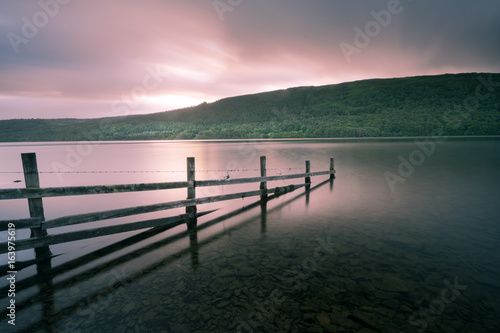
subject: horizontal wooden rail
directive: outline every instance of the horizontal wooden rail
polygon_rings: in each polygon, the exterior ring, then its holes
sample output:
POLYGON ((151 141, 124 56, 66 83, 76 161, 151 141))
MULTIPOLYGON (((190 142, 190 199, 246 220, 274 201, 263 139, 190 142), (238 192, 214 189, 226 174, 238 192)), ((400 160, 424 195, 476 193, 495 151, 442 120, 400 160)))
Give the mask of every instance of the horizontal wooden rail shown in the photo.
POLYGON ((41 227, 42 219, 39 217, 33 217, 35 218, 30 218, 14 220, 4 220, 0 221, 0 231, 4 231, 8 230, 8 226, 11 222, 15 225, 15 229, 37 228, 41 227))
MULTIPOLYGON (((42 228, 47 229, 89 222, 93 222, 97 221, 134 215, 154 212, 183 207, 227 200, 257 196, 261 195, 262 191, 260 190, 256 190, 254 191, 244 192, 208 197, 175 201, 150 205, 125 208, 105 211, 68 216, 46 221, 42 223, 42 228)), ((300 184, 298 185, 291 185, 268 190, 268 193, 283 194, 304 186, 306 184, 300 184)))
MULTIPOLYGON (((190 184, 186 181, 180 181, 178 182, 167 182, 161 183, 139 184, 113 185, 95 186, 62 187, 42 188, 30 188, 0 189, 0 200, 52 197, 102 194, 132 192, 185 188, 190 184)), ((195 187, 242 184, 247 183, 273 181, 309 177, 323 175, 330 175, 335 173, 335 170, 296 174, 262 177, 243 178, 216 180, 202 180, 193 182, 195 187)))
MULTIPOLYGON (((45 246, 63 243, 85 239, 104 236, 119 233, 161 226, 168 226, 173 227, 185 223, 186 219, 190 217, 187 213, 177 216, 130 223, 112 226, 103 227, 77 231, 40 237, 18 240, 15 243, 15 250, 18 251, 45 246)), ((0 243, 0 254, 7 252, 8 248, 7 243, 0 243)), ((200 217, 216 210, 212 210, 205 212, 197 213, 196 216, 200 217)))
POLYGON ((119 193, 125 192, 148 191, 169 189, 184 188, 188 186, 188 181, 181 181, 179 182, 153 183, 149 184, 136 184, 114 185, 92 186, 63 187, 43 188, 28 188, 6 189, 0 190, 0 200, 33 198, 69 196, 98 194, 119 193))
POLYGON ((295 174, 274 176, 258 177, 246 178, 242 178, 222 180, 207 180, 195 181, 195 186, 198 187, 210 186, 242 184, 246 183, 259 182, 276 181, 280 180, 302 178, 323 175, 329 175, 335 173, 334 169, 332 171, 324 171, 308 173, 295 174))

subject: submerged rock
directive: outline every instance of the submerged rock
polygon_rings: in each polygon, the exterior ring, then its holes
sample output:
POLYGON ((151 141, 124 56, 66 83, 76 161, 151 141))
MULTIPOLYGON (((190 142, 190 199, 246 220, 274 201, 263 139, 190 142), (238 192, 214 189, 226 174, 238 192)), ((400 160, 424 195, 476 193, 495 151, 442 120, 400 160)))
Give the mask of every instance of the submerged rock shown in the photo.
POLYGON ((414 290, 413 286, 408 282, 396 277, 392 276, 385 276, 379 285, 379 289, 384 290, 382 291, 401 292, 410 292, 414 290))
POLYGON ((318 314, 317 313, 316 318, 321 326, 329 326, 331 322, 330 317, 327 313, 323 312, 322 312, 318 314))

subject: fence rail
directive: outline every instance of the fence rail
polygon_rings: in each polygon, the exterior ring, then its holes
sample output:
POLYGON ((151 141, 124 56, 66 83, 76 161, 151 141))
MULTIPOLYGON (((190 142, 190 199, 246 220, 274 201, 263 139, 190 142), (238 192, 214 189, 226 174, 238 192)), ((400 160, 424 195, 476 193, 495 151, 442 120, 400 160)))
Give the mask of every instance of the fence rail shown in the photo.
MULTIPOLYGON (((37 162, 35 153, 21 154, 23 166, 26 188, 6 189, 0 190, 0 200, 23 199, 28 199, 30 218, 24 219, 0 221, 0 231, 8 230, 8 224, 14 224, 16 229, 31 228, 31 238, 16 241, 16 250, 22 250, 32 248, 38 248, 54 244, 124 232, 168 225, 175 226, 186 222, 189 228, 196 227, 197 218, 210 212, 197 213, 197 205, 254 196, 260 196, 261 200, 266 200, 269 194, 280 195, 302 187, 309 188, 312 176, 329 175, 331 180, 335 179, 334 158, 330 158, 330 169, 326 171, 310 172, 310 162, 306 160, 305 173, 273 176, 266 176, 266 156, 260 156, 260 177, 243 178, 216 180, 195 180, 195 159, 191 157, 187 158, 187 181, 140 184, 40 188, 37 162), (67 216, 45 221, 43 207, 42 198, 68 196, 89 195, 175 189, 187 188, 187 199, 150 205, 133 207, 67 216), (47 229, 128 216, 167 210, 181 207, 186 207, 186 213, 178 216, 154 220, 122 224, 118 225, 71 232, 55 235, 48 235, 47 229), (196 187, 242 184, 260 182, 259 190, 206 197, 196 198, 196 187), (268 181, 304 178, 304 183, 267 189, 268 181)), ((7 253, 7 243, 0 243, 0 253, 7 253)), ((45 255, 50 251, 46 248, 45 255)))
MULTIPOLYGON (((50 197, 71 196, 99 194, 103 194, 132 192, 187 188, 189 184, 187 181, 181 181, 177 182, 148 183, 117 185, 82 186, 68 187, 34 188, 0 189, 0 200, 22 199, 26 199, 50 197)), ((332 171, 321 171, 319 172, 314 172, 295 174, 274 176, 245 178, 214 180, 208 180, 194 181, 194 187, 204 187, 224 185, 232 185, 256 182, 262 182, 300 178, 332 174, 332 171)))

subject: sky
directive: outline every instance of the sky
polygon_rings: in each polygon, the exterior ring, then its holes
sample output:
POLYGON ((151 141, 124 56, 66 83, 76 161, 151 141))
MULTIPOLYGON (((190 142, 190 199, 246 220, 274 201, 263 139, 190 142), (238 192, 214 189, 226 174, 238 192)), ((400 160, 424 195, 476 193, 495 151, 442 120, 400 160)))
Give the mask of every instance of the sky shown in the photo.
POLYGON ((0 119, 29 118, 95 118, 159 112, 211 102, 228 97, 300 86, 317 86, 373 78, 385 78, 469 72, 500 72, 500 0, 490 0, 242 0, 30 0, 8 1, 1 0, 0 5, 0 119))

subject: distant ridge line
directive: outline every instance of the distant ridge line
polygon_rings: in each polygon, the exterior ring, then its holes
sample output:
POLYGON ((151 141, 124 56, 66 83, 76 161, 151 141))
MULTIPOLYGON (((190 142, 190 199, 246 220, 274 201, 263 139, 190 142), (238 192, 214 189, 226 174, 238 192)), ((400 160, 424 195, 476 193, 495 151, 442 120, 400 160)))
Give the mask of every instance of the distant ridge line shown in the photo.
POLYGON ((500 136, 500 73, 462 73, 385 79, 371 79, 314 87, 297 87, 267 92, 225 98, 212 103, 203 103, 197 106, 145 115, 136 115, 90 119, 13 119, 0 121, 0 142, 86 141, 183 140, 252 139, 359 138, 377 138, 445 136, 449 137, 472 136, 500 136), (477 91, 481 92, 481 98, 477 97, 477 91))

